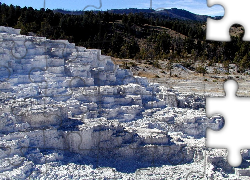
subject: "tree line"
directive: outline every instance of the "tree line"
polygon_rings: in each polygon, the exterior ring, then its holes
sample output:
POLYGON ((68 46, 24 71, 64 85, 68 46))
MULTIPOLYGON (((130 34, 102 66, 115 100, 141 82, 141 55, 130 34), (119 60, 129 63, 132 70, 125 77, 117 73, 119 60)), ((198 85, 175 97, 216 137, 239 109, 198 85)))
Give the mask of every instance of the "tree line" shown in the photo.
POLYGON ((30 32, 34 32, 39 36, 43 36, 52 39, 66 39, 79 46, 83 46, 87 48, 96 48, 101 49, 103 54, 110 55, 119 58, 131 58, 141 60, 150 60, 154 62, 161 59, 176 61, 180 59, 186 59, 187 66, 194 61, 199 60, 203 62, 215 63, 219 62, 224 64, 235 63, 238 65, 240 71, 244 71, 246 68, 250 68, 250 52, 248 51, 250 43, 242 41, 243 34, 231 38, 231 42, 206 41, 205 38, 206 31, 205 22, 182 20, 164 17, 160 15, 149 13, 121 14, 117 14, 105 12, 100 12, 86 11, 81 15, 75 15, 56 13, 49 9, 42 9, 38 10, 31 7, 10 6, 0 3, 0 25, 12 27, 21 29, 21 33, 26 35, 30 32), (171 35, 168 30, 173 30, 182 36, 171 35))

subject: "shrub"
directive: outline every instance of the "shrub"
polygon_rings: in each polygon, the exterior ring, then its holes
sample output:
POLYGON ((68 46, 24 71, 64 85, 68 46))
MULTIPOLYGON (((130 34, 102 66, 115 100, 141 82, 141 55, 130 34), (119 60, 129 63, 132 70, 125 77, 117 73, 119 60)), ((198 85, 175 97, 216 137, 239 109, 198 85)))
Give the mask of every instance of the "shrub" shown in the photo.
POLYGON ((202 73, 203 75, 207 73, 206 68, 202 67, 203 66, 200 66, 196 67, 196 72, 198 73, 202 73))
POLYGON ((153 67, 160 68, 161 68, 161 67, 158 61, 156 60, 157 61, 153 61, 153 67))
POLYGON ((134 62, 129 62, 129 63, 132 67, 136 67, 138 65, 134 62))

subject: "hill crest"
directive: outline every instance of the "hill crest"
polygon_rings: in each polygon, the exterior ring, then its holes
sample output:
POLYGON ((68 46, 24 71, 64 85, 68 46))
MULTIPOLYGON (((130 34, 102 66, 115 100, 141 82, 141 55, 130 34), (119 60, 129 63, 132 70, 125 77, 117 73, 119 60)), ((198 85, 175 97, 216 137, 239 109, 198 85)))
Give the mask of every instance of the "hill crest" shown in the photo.
MULTIPOLYGON (((202 21, 206 21, 208 17, 211 18, 216 19, 220 19, 223 17, 221 16, 212 17, 207 15, 202 15, 196 14, 186 10, 182 9, 175 8, 160 10, 159 11, 152 9, 144 9, 131 8, 127 9, 113 9, 105 11, 98 11, 100 10, 92 11, 97 13, 100 12, 107 12, 117 14, 125 14, 136 13, 153 14, 163 16, 167 18, 171 18, 185 20, 202 21)), ((57 12, 59 13, 76 15, 80 15, 84 13, 83 11, 72 11, 60 9, 56 9, 52 11, 55 13, 57 12)))

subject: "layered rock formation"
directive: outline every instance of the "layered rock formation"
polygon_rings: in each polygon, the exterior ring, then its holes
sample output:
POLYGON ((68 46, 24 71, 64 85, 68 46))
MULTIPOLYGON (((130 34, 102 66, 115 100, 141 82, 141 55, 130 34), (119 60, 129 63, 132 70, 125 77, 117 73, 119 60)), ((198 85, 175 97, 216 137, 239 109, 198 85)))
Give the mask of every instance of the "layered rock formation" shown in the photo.
MULTIPOLYGON (((1 132, 0 141, 0 172, 2 177, 24 179, 29 177, 38 179, 43 177, 54 178, 66 177, 70 179, 85 177, 94 178, 116 178, 121 176, 135 178, 135 174, 125 174, 156 166, 167 166, 184 165, 180 168, 189 169, 197 166, 191 163, 202 163, 205 159, 203 153, 206 149, 204 145, 205 129, 209 127, 215 130, 220 129, 225 121, 219 116, 207 119, 204 110, 205 102, 203 97, 190 94, 182 94, 155 83, 150 83, 146 78, 134 76, 129 70, 120 69, 116 64, 112 62, 110 57, 102 55, 100 50, 78 47, 65 40, 50 40, 46 38, 20 35, 18 30, 0 26, 1 47, 0 52, 1 61, 0 66, 1 81, 0 85, 1 111, 0 116, 1 120, 0 127, 1 132), (66 174, 60 175, 49 169, 55 167, 64 169, 67 163, 71 167, 80 169, 77 175, 73 175, 71 170, 63 170, 66 174), (106 175, 97 169, 95 173, 91 175, 86 169, 111 168, 106 175)), ((184 178, 188 176, 191 170, 179 176, 184 178)), ((159 176, 169 175, 169 171, 159 176)))

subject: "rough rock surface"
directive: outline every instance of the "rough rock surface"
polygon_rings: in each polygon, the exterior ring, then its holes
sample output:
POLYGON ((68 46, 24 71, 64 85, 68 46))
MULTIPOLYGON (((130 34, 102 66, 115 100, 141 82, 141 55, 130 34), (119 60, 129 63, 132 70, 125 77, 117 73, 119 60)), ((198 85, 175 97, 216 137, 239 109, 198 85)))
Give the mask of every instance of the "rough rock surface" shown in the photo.
MULTIPOLYGON (((102 55, 100 50, 78 47, 65 40, 50 40, 46 38, 20 35, 18 30, 0 26, 0 54, 1 58, 0 67, 0 119, 0 177, 8 179, 44 179, 136 179, 179 179, 207 177, 235 177, 234 169, 220 163, 225 157, 205 147, 205 133, 207 127, 217 130, 223 126, 224 120, 219 116, 207 118, 205 112, 205 98, 194 94, 183 94, 155 83, 149 83, 146 78, 135 76, 128 70, 121 69, 111 61, 110 57, 102 55), (206 154, 211 154, 208 159, 206 154)), ((237 174, 248 174, 242 170, 237 174)))

